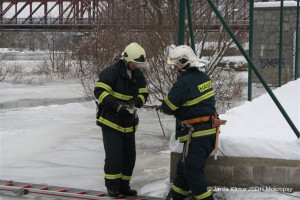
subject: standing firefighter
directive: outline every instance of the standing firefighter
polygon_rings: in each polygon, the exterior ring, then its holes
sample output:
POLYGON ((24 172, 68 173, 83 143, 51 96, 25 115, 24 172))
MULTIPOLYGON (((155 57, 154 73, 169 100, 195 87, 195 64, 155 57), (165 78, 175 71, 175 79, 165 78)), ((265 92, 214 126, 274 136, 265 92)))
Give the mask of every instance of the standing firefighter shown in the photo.
POLYGON ((148 92, 146 88, 146 82, 143 73, 139 68, 146 64, 146 56, 145 51, 138 43, 132 43, 127 46, 122 54, 122 58, 116 63, 104 69, 99 75, 99 79, 95 86, 94 93, 99 102, 97 116, 97 125, 101 126, 103 135, 103 140, 105 152, 106 155, 104 169, 105 175, 105 183, 109 196, 115 197, 121 194, 132 196, 136 195, 137 191, 130 188, 129 184, 135 164, 136 157, 135 134, 138 124, 138 117, 136 113, 136 108, 140 108, 146 101, 148 96, 148 92))
POLYGON ((177 166, 176 175, 171 189, 166 199, 181 200, 187 197, 190 190, 196 199, 213 199, 212 192, 209 188, 204 172, 205 163, 208 157, 213 150, 215 145, 216 135, 216 129, 212 125, 212 119, 215 118, 215 99, 211 81, 208 75, 198 69, 198 67, 202 67, 206 65, 207 61, 199 59, 197 57, 191 48, 185 45, 181 45, 173 49, 169 55, 167 63, 174 66, 174 70, 178 75, 178 80, 174 84, 169 92, 164 99, 162 105, 162 111, 167 114, 174 115, 179 124, 176 133, 180 143, 184 143, 184 148, 177 166))

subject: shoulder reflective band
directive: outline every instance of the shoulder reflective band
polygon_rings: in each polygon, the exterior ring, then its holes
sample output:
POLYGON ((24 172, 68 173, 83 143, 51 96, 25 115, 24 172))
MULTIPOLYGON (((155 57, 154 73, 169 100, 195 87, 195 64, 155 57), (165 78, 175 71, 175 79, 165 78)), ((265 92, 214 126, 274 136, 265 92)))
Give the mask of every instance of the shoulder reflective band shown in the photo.
POLYGON ((138 94, 139 93, 148 93, 148 90, 145 88, 139 88, 138 94))
POLYGON ((190 192, 177 187, 173 184, 172 187, 172 189, 176 192, 185 196, 188 196, 188 192, 190 192))
POLYGON ((183 104, 183 106, 191 106, 196 104, 200 102, 213 96, 214 96, 214 92, 212 91, 210 91, 205 94, 199 97, 192 100, 190 100, 183 104))
POLYGON ((164 100, 170 109, 175 110, 179 109, 178 108, 178 107, 171 103, 168 98, 168 94, 164 99, 164 100))
POLYGON ((122 177, 122 173, 118 174, 105 174, 105 179, 118 179, 122 177))

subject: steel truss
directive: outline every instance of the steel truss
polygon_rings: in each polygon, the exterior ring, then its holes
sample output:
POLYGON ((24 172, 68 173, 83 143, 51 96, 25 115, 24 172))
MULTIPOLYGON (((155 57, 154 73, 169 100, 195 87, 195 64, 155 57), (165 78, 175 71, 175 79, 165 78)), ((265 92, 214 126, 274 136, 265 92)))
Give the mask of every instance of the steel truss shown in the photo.
MULTIPOLYGON (((130 26, 130 28, 139 28, 144 29, 150 28, 149 15, 147 12, 147 1, 136 1, 139 7, 139 13, 128 14, 128 7, 121 4, 122 1, 114 0, 0 0, 0 29, 85 29, 90 29, 96 26, 116 26, 121 23, 130 26)), ((244 29, 248 29, 249 5, 249 0, 227 0, 228 4, 221 9, 230 25, 236 26, 245 25, 244 29)), ((205 13, 207 13, 209 6, 205 0, 196 0, 192 6, 194 21, 199 24, 203 24, 208 23, 205 17, 205 13)), ((212 29, 218 29, 222 24, 215 18, 210 22, 212 29)), ((221 4, 221 1, 215 0, 221 4)))

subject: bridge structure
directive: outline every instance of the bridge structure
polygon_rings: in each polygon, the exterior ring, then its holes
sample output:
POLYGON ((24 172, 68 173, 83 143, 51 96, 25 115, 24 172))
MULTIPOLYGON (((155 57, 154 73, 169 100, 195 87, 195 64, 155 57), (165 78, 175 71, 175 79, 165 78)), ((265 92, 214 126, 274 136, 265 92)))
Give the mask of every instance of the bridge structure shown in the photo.
MULTIPOLYGON (((0 0, 0 30, 43 30, 48 29, 67 30, 71 29, 76 30, 87 30, 95 28, 97 26, 101 28, 117 26, 124 24, 128 27, 136 29, 150 29, 153 25, 153 21, 149 12, 149 4, 146 0, 136 1, 138 12, 130 13, 131 5, 123 3, 119 0, 0 0)), ((220 11, 225 15, 229 25, 234 28, 237 27, 248 30, 249 8, 249 0, 228 0, 226 5, 219 3, 224 1, 216 1, 219 5, 220 11)), ((205 0, 192 0, 192 10, 195 28, 201 28, 209 23, 211 29, 217 29, 222 25, 217 18, 212 18, 209 22, 205 17, 210 7, 205 0)), ((168 19, 165 17, 161 19, 165 29, 171 28, 168 24, 168 19)))

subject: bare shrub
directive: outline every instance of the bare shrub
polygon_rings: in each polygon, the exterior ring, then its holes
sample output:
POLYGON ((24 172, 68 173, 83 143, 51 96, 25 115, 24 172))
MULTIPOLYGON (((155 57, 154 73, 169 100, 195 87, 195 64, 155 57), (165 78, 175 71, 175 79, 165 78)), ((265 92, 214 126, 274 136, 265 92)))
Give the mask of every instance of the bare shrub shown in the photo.
POLYGON ((0 65, 0 82, 3 82, 6 78, 8 74, 8 70, 2 65, 0 65))
POLYGON ((215 96, 216 98, 216 105, 218 112, 222 113, 231 108, 234 104, 234 99, 238 99, 241 98, 244 86, 241 80, 237 77, 237 73, 232 69, 227 68, 225 70, 221 68, 216 68, 215 72, 211 75, 211 78, 213 83, 215 96))
MULTIPOLYGON (((150 100, 162 99, 167 93, 177 78, 175 73, 169 68, 165 66, 165 61, 169 51, 177 42, 178 6, 178 1, 164 0, 158 1, 152 0, 141 3, 134 3, 130 0, 125 1, 117 1, 116 5, 125 8, 119 13, 123 16, 131 16, 132 18, 121 21, 123 22, 115 21, 119 25, 106 30, 96 29, 93 33, 83 36, 73 52, 73 55, 79 66, 78 71, 82 74, 80 78, 85 89, 87 95, 90 99, 94 99, 93 91, 97 76, 102 69, 112 64, 116 56, 122 52, 125 46, 134 41, 139 43, 145 48, 149 64, 149 68, 143 69, 148 82, 148 88, 150 95, 150 100), (144 29, 138 30, 139 29, 131 30, 127 28, 127 23, 140 24, 143 19, 135 15, 143 12, 146 17, 145 25, 144 29)), ((219 65, 225 53, 232 43, 232 39, 228 35, 222 25, 217 33, 211 34, 212 25, 211 21, 216 17, 210 8, 206 4, 206 7, 199 7, 198 13, 202 12, 203 24, 198 24, 194 21, 196 44, 197 42, 196 51, 198 56, 211 61, 206 68, 206 73, 211 76, 215 86, 216 100, 223 103, 218 103, 218 110, 224 110, 224 107, 229 108, 231 105, 230 101, 242 93, 241 85, 232 71, 225 71, 219 65), (214 44, 208 56, 203 54, 206 49, 206 43, 210 42, 214 44)), ((229 1, 220 2, 219 6, 223 8, 223 12, 227 19, 226 13, 229 13, 229 1)), ((189 34, 186 34, 187 45, 190 45, 190 41, 189 34)), ((197 0, 191 1, 192 5, 200 4, 197 0)), ((189 32, 188 27, 186 24, 186 32, 189 32)))
POLYGON ((127 42, 115 32, 121 32, 127 35, 126 30, 122 30, 109 29, 103 30, 96 28, 93 32, 82 37, 80 41, 77 46, 74 46, 73 57, 76 61, 78 66, 77 71, 79 75, 80 80, 84 88, 86 96, 90 99, 94 99, 93 91, 95 82, 97 81, 99 72, 106 67, 111 65, 116 59, 120 58, 120 54, 123 50, 124 47, 127 42))
POLYGON ((148 88, 151 100, 162 99, 168 92, 177 78, 177 76, 174 72, 170 66, 166 66, 166 57, 168 54, 170 48, 167 43, 171 39, 166 35, 162 35, 165 33, 156 33, 149 37, 149 42, 147 48, 147 52, 149 60, 149 67, 144 70, 148 83, 148 88), (165 38, 160 40, 159 39, 160 37, 165 38))
POLYGON ((22 68, 21 65, 19 65, 15 63, 7 66, 6 67, 6 73, 7 77, 6 82, 8 82, 14 84, 19 84, 24 83, 24 79, 25 73, 22 68))
MULTIPOLYGON (((208 30, 211 30, 211 24, 214 14, 210 8, 205 8, 202 14, 202 20, 200 25, 194 23, 194 27, 203 27, 205 24, 205 29, 195 31, 194 37, 200 40, 196 45, 196 52, 199 58, 203 58, 210 61, 205 70, 208 75, 212 78, 215 86, 215 94, 217 102, 217 110, 222 112, 232 107, 234 99, 241 97, 243 85, 241 81, 237 78, 236 73, 232 70, 226 69, 219 67, 222 58, 233 42, 222 25, 219 30, 213 34, 208 30), (209 49, 207 43, 212 43, 210 50, 211 54, 207 56, 202 53, 209 49)), ((150 57, 149 61, 150 67, 146 70, 146 74, 149 85, 149 89, 152 99, 160 99, 166 95, 177 78, 175 73, 169 68, 165 66, 166 57, 170 49, 176 41, 176 32, 170 31, 166 32, 164 29, 163 24, 157 23, 153 32, 147 32, 147 52, 150 57)), ((176 27, 177 21, 177 14, 176 10, 178 5, 174 4, 168 4, 168 8, 162 5, 157 5, 157 1, 153 7, 155 8, 159 7, 161 9, 154 9, 158 16, 162 15, 170 17, 168 23, 172 26, 176 27)), ((223 8, 224 13, 228 13, 229 7, 229 0, 223 3, 224 10, 223 8)), ((187 46, 190 42, 189 34, 186 34, 187 46)), ((191 1, 194 5, 198 2, 195 1, 191 1)), ((239 33, 239 29, 236 32, 237 35, 239 33)), ((187 28, 186 33, 190 32, 187 28)), ((154 13, 150 16, 156 16, 154 13)))
POLYGON ((47 76, 51 77, 52 75, 52 71, 50 66, 47 62, 47 60, 43 60, 45 61, 40 65, 37 66, 32 72, 34 75, 47 76))
POLYGON ((0 82, 3 82, 8 74, 8 71, 5 66, 5 60, 6 54, 0 54, 0 82))
POLYGON ((71 56, 72 54, 70 50, 70 44, 69 40, 71 36, 67 34, 59 34, 56 32, 53 32, 49 33, 45 33, 45 38, 48 49, 47 50, 48 54, 47 58, 44 58, 44 62, 42 67, 40 68, 42 73, 47 74, 52 74, 52 75, 56 74, 59 78, 63 78, 64 79, 71 75, 71 71, 72 63, 71 56))

